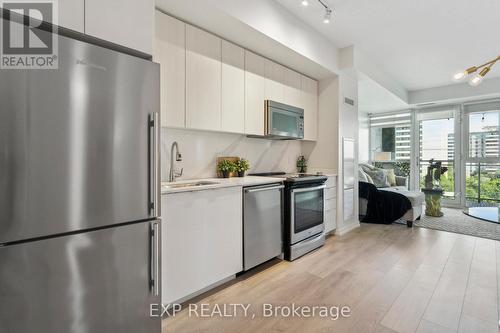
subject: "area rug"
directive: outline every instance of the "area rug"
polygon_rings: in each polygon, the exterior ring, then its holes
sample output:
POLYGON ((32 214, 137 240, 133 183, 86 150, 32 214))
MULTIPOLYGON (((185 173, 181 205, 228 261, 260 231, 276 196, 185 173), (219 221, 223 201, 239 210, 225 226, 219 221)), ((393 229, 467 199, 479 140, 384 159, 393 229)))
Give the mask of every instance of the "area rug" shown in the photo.
POLYGON ((430 217, 423 214, 420 220, 414 222, 415 226, 439 230, 463 234, 479 237, 497 240, 500 240, 500 224, 489 222, 474 218, 464 214, 461 209, 442 208, 444 215, 443 217, 430 217))

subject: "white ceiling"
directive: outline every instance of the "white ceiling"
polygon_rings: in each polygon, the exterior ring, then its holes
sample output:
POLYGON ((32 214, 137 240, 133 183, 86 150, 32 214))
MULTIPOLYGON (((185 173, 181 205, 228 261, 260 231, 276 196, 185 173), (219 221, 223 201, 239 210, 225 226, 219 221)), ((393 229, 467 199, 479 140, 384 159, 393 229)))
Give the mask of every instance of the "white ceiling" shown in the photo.
MULTIPOLYGON (((324 10, 316 0, 309 0, 309 7, 303 7, 300 0, 275 0, 301 19, 323 34, 339 47, 353 45, 364 53, 408 90, 416 90, 451 84, 451 75, 459 70, 488 61, 500 54, 500 0, 325 0, 334 8, 333 21, 328 25, 321 22, 324 10)), ((500 77, 500 64, 489 73, 488 77, 500 77)))
POLYGON ((360 112, 371 113, 379 113, 400 110, 408 108, 408 104, 407 104, 376 82, 368 78, 364 78, 358 81, 358 108, 360 112))

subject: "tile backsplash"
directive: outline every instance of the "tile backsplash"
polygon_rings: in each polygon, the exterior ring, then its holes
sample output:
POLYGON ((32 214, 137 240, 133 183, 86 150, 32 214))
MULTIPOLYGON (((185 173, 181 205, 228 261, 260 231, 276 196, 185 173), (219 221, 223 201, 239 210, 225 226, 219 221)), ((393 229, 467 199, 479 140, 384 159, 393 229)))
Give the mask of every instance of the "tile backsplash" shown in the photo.
POLYGON ((166 128, 162 128, 161 135, 161 145, 162 181, 168 180, 168 176, 170 160, 170 150, 172 142, 177 141, 182 155, 182 161, 175 164, 177 169, 183 168, 183 175, 180 179, 187 179, 216 177, 216 158, 222 156, 236 156, 250 160, 250 172, 262 172, 275 171, 296 172, 296 158, 302 154, 302 142, 291 140, 279 141, 251 138, 238 134, 234 134, 166 128))

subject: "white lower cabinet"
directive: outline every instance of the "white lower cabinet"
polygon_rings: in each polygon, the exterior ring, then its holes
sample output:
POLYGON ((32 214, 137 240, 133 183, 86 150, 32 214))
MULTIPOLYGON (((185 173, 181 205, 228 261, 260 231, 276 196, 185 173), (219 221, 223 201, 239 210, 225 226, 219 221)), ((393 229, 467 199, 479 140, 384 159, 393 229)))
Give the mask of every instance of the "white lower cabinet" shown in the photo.
POLYGON ((218 282, 234 275, 242 270, 242 187, 230 187, 225 188, 176 193, 162 195, 162 302, 166 304, 182 300, 218 282))
POLYGON ((325 213, 324 217, 325 221, 325 232, 329 233, 335 230, 337 225, 336 223, 337 207, 337 176, 329 176, 326 183, 325 196, 325 213))

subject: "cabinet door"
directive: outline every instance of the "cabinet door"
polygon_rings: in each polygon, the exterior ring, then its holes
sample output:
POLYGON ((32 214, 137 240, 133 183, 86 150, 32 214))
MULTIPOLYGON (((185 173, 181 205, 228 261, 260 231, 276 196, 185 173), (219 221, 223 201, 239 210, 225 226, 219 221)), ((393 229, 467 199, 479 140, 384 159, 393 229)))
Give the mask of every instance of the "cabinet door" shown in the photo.
POLYGON ((150 54, 153 54, 154 18, 154 0, 143 0, 139 1, 135 0, 85 0, 85 33, 89 35, 150 54))
POLYGON ((284 99, 285 103, 294 106, 303 108, 302 102, 301 89, 301 75, 291 69, 285 68, 284 83, 284 99))
POLYGON ((194 129, 215 130, 221 130, 221 39, 211 34, 190 25, 186 25, 186 127, 194 129))
POLYGON ((166 304, 181 300, 224 279, 234 275, 242 270, 242 187, 237 187, 168 194, 162 196, 162 209, 163 213, 162 226, 162 302, 166 304))
POLYGON ((221 120, 221 129, 227 132, 244 133, 245 121, 245 101, 244 97, 245 91, 245 83, 244 66, 245 60, 244 49, 229 42, 222 40, 222 97, 221 120))
POLYGON ((167 127, 185 127, 185 59, 186 55, 185 38, 185 23, 162 13, 157 11, 155 17, 155 23, 156 27, 155 31, 154 60, 161 64, 161 79, 160 83, 161 89, 161 118, 162 126, 167 127))
POLYGON ((265 62, 265 98, 269 100, 285 103, 284 96, 285 67, 270 60, 266 59, 265 62))
POLYGON ((265 89, 265 58, 264 58, 249 51, 245 50, 245 133, 255 135, 264 135, 264 111, 265 89))
POLYGON ((301 100, 304 110, 304 140, 317 140, 318 130, 318 82, 302 75, 302 93, 301 100))

